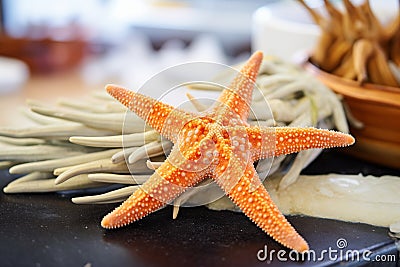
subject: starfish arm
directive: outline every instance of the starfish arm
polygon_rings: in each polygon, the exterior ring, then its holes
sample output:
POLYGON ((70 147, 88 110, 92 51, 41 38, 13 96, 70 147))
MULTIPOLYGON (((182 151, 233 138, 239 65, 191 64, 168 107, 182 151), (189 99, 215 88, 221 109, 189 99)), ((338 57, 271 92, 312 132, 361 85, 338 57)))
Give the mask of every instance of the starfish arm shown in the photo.
POLYGON ((305 240, 301 237, 286 219, 273 202, 265 188, 262 184, 253 166, 252 162, 248 162, 246 166, 242 163, 247 161, 245 160, 231 157, 227 163, 221 162, 216 169, 216 183, 225 191, 228 196, 244 213, 247 216, 263 230, 275 240, 285 246, 300 252, 306 252, 309 248, 305 240), (240 175, 238 179, 234 178, 240 175))
POLYGON ((232 123, 231 119, 239 119, 245 122, 249 114, 252 97, 252 94, 259 68, 263 58, 263 53, 259 51, 254 53, 246 63, 227 89, 223 90, 217 101, 215 108, 214 106, 215 118, 223 125, 228 125, 232 123))
POLYGON ((148 180, 117 208, 103 218, 101 225, 105 228, 116 228, 124 226, 138 220, 155 211, 163 207, 185 191, 188 187, 192 187, 204 178, 206 172, 205 170, 195 171, 187 170, 182 166, 189 164, 182 160, 177 148, 175 148, 171 153, 167 160, 162 164, 148 180), (180 162, 176 164, 175 162, 180 162))
POLYGON ((314 128, 278 127, 246 127, 248 137, 251 147, 252 159, 255 160, 283 155, 297 152, 308 149, 319 148, 327 148, 348 146, 353 144, 355 140, 351 135, 331 130, 314 128))
POLYGON ((140 117, 146 121, 146 123, 162 134, 165 137, 175 143, 179 132, 185 124, 195 117, 191 114, 175 108, 172 106, 163 103, 144 95, 130 91, 124 88, 114 85, 107 85, 106 89, 108 93, 140 117))

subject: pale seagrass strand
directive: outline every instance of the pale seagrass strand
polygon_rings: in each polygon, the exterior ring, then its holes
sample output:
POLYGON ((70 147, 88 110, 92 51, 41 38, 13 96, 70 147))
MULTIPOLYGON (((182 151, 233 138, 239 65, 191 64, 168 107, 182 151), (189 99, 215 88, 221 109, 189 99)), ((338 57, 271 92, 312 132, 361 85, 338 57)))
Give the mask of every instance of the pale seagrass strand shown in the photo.
MULTIPOLYGON (((122 162, 114 164, 109 157, 108 159, 97 160, 86 163, 68 167, 60 168, 54 170, 54 174, 58 176, 55 182, 58 184, 63 182, 74 176, 85 173, 87 174, 90 173, 104 172, 111 173, 121 173, 144 174, 148 174, 153 172, 153 170, 148 169, 146 165, 146 158, 139 160, 133 164, 126 165, 126 163, 122 162)), ((159 160, 166 158, 159 156, 154 158, 159 160)))
POLYGON ((103 183, 95 182, 89 179, 87 173, 82 175, 78 175, 73 177, 64 183, 55 185, 55 179, 43 179, 26 181, 22 181, 18 183, 13 184, 9 184, 8 186, 3 189, 5 193, 15 193, 38 192, 36 193, 43 192, 54 192, 59 191, 80 189, 100 187, 106 185, 103 183))
MULTIPOLYGON (((212 184, 213 182, 212 180, 208 179, 196 186, 189 189, 175 199, 173 203, 173 210, 172 219, 176 219, 178 215, 180 206, 187 202, 189 199, 197 195, 202 194, 207 194, 209 187, 205 187, 208 185, 212 184)), ((206 203, 208 202, 203 202, 206 203)))
POLYGON ((134 151, 128 158, 128 164, 132 164, 141 159, 145 158, 156 157, 154 156, 164 155, 164 152, 169 152, 171 149, 173 144, 169 141, 166 140, 161 142, 155 141, 147 144, 134 151))
POLYGON ((129 148, 124 147, 123 150, 120 151, 112 155, 111 159, 112 163, 117 164, 115 163, 119 163, 126 160, 129 156, 130 155, 138 149, 141 147, 127 147, 129 148))
POLYGON ((50 117, 33 112, 30 108, 21 108, 21 111, 24 116, 34 122, 41 125, 64 124, 69 122, 66 120, 50 117))
POLYGON ((105 204, 110 203, 121 202, 127 199, 133 192, 139 188, 139 186, 128 186, 123 188, 111 191, 103 194, 90 196, 78 197, 72 198, 72 202, 76 204, 105 204))
POLYGON ((96 103, 93 101, 79 101, 62 98, 57 101, 57 105, 64 107, 83 111, 93 113, 125 113, 126 109, 121 108, 117 111, 114 109, 110 108, 110 106, 104 105, 101 103, 96 103))
POLYGON ((198 112, 200 112, 205 111, 208 107, 204 105, 197 99, 192 95, 190 93, 186 93, 187 98, 189 99, 191 103, 195 108, 198 112))
POLYGON ((92 96, 96 99, 103 101, 106 103, 113 102, 115 103, 115 100, 108 94, 102 90, 94 91, 92 91, 90 95, 92 96))
POLYGON ((137 133, 113 136, 90 137, 74 136, 70 137, 70 142, 81 145, 85 146, 100 147, 121 147, 140 146, 147 143, 160 139, 160 135, 153 130, 149 131, 143 132, 138 131, 137 133))
POLYGON ((188 89, 197 90, 217 91, 221 91, 221 87, 220 86, 208 83, 198 83, 194 84, 186 85, 186 86, 188 89))
POLYGON ((89 136, 98 136, 114 134, 116 133, 116 131, 102 130, 91 128, 86 126, 79 123, 71 122, 63 124, 57 124, 41 125, 36 127, 22 128, 0 128, 0 135, 9 137, 26 138, 30 138, 55 139, 68 140, 69 137, 74 135, 89 136))
POLYGON ((2 136, 0 136, 0 143, 7 143, 12 145, 23 146, 37 145, 44 144, 46 141, 42 139, 36 138, 17 138, 2 136))
MULTIPOLYGON (((66 112, 65 110, 55 108, 31 107, 32 111, 44 115, 59 118, 70 120, 76 122, 82 123, 90 127, 106 130, 116 131, 116 130, 120 131, 123 129, 123 125, 125 118, 125 114, 121 113, 107 114, 97 114, 86 112, 70 111, 66 112)), ((140 130, 144 129, 144 123, 142 120, 141 126, 139 120, 137 124, 140 130)))
POLYGON ((0 170, 3 169, 9 168, 17 164, 18 164, 18 162, 10 161, 0 161, 0 170))
POLYGON ((47 145, 33 145, 31 146, 10 146, 4 147, 0 146, 0 160, 5 160, 28 161, 37 161, 50 159, 61 158, 67 156, 72 156, 81 155, 86 152, 83 150, 72 149, 68 147, 57 146, 47 145))
POLYGON ((163 163, 164 162, 156 162, 148 160, 146 162, 146 166, 150 169, 155 170, 160 167, 163 163))
POLYGON ((279 187, 282 191, 283 190, 291 185, 296 181, 300 174, 303 168, 307 166, 310 161, 310 159, 314 159, 323 151, 319 149, 313 149, 315 150, 300 151, 294 160, 292 167, 289 170, 282 178, 280 182, 279 187))
POLYGON ((95 172, 106 172, 125 173, 129 173, 129 170, 125 162, 122 162, 117 164, 113 164, 110 159, 103 159, 94 161, 77 165, 70 167, 62 168, 58 168, 54 170, 54 174, 59 176, 55 179, 55 184, 59 184, 64 182, 74 176, 81 174, 95 172))
POLYGON ((150 176, 151 175, 138 175, 124 174, 104 173, 92 173, 88 176, 90 180, 98 182, 106 183, 127 184, 142 184, 146 181, 147 181, 150 176))
POLYGON ((256 83, 261 89, 265 89, 270 88, 273 86, 290 83, 296 80, 297 78, 295 75, 287 73, 279 73, 274 75, 262 76, 257 79, 256 83))
POLYGON ((7 187, 11 187, 18 183, 31 181, 38 180, 54 178, 54 175, 50 172, 39 172, 35 171, 23 176, 16 179, 11 182, 7 185, 7 187))
POLYGON ((106 93, 101 90, 99 91, 92 91, 90 94, 90 99, 94 102, 99 102, 99 106, 104 106, 111 113, 123 113, 127 112, 127 108, 118 104, 115 100, 106 93))
POLYGON ((128 110, 123 106, 122 106, 117 103, 113 101, 110 101, 105 104, 105 105, 110 112, 118 113, 125 112, 128 110))
POLYGON ((12 167, 9 171, 12 174, 21 174, 36 171, 44 171, 53 172, 53 170, 62 167, 70 166, 90 162, 96 160, 109 158, 112 155, 121 150, 119 149, 111 149, 113 150, 108 150, 97 152, 90 153, 86 153, 81 155, 69 157, 63 157, 59 159, 55 159, 43 161, 32 162, 20 164, 12 167))

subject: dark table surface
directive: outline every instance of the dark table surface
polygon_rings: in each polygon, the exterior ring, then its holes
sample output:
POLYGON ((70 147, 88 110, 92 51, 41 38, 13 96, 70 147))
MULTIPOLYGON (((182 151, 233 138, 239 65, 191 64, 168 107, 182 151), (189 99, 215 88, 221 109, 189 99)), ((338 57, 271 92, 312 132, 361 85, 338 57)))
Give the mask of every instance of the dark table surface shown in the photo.
MULTIPOLYGON (((375 259, 376 255, 383 255, 384 266, 400 266, 396 242, 388 236, 388 229, 362 224, 299 216, 291 216, 287 218, 305 238, 318 255, 324 250, 333 249, 337 251, 332 253, 330 258, 326 253, 322 261, 279 261, 276 254, 272 257, 272 261, 259 261, 257 254, 263 258, 265 247, 268 252, 281 250, 281 257, 295 257, 271 239, 242 214, 225 211, 221 212, 211 211, 203 207, 181 209, 177 220, 172 219, 172 208, 168 207, 124 228, 113 230, 102 229, 99 224, 102 217, 114 208, 115 204, 99 205, 75 205, 70 202, 71 194, 23 194, 7 195, 0 192, 0 266, 226 266, 320 266, 343 265, 356 266, 368 264, 372 266, 379 263, 362 261, 362 253, 359 261, 348 261, 340 263, 340 252, 370 250, 372 254, 368 258, 375 259), (338 250, 337 243, 339 239, 347 241, 347 247, 338 250)), ((380 175, 385 174, 400 175, 400 171, 386 168, 361 161, 333 150, 324 153, 302 173, 317 174, 334 172, 343 173, 380 175)), ((0 171, 0 186, 2 187, 14 178, 5 171, 0 171)))

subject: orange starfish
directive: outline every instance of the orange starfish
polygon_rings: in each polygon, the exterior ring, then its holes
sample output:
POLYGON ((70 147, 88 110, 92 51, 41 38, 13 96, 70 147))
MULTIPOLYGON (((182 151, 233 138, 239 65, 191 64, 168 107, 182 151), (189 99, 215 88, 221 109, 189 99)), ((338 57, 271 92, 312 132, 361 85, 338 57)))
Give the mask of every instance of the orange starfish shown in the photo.
POLYGON ((207 177, 214 179, 230 198, 249 218, 274 239, 285 246, 300 252, 308 251, 309 247, 305 240, 294 229, 274 204, 265 188, 262 184, 252 163, 260 159, 292 153, 307 149, 350 145, 354 143, 354 138, 347 134, 326 130, 313 128, 261 127, 249 126, 246 121, 249 114, 253 88, 263 56, 261 52, 255 52, 228 88, 224 90, 215 105, 207 112, 196 115, 178 109, 145 96, 114 85, 109 85, 105 88, 115 98, 142 118, 152 127, 175 144, 169 156, 142 187, 136 191, 120 206, 106 216, 101 223, 104 228, 114 228, 123 226, 140 219, 169 203, 188 188, 195 185, 207 177))

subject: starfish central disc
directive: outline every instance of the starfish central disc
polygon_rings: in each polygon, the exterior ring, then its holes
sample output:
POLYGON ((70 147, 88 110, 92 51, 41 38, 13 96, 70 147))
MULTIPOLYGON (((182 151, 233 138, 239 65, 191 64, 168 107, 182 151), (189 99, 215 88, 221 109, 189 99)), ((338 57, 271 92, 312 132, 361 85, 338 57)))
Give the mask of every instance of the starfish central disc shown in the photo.
POLYGON ((218 123, 215 122, 207 125, 206 126, 207 130, 208 129, 210 136, 216 140, 216 141, 220 141, 228 139, 229 137, 228 133, 223 125, 221 125, 218 123))

